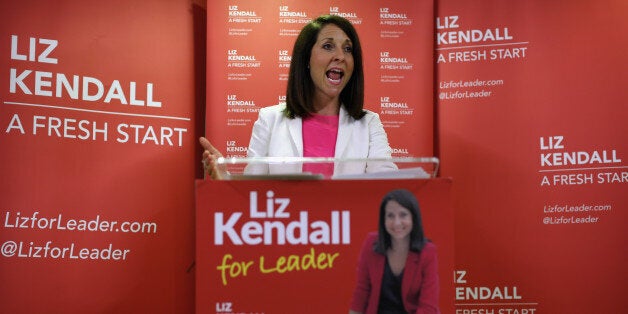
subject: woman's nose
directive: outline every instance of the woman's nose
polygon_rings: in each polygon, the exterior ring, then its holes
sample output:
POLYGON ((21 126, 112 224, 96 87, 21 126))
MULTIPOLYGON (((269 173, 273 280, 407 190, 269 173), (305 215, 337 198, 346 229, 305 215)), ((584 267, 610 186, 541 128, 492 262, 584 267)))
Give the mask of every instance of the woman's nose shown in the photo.
POLYGON ((344 52, 342 48, 340 47, 339 47, 334 50, 334 60, 340 61, 344 60, 344 52))

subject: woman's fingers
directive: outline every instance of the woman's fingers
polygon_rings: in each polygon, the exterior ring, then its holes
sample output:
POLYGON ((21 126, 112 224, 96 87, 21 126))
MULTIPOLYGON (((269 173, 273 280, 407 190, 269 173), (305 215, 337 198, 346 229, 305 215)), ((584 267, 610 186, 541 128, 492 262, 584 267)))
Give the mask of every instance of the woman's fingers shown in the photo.
POLYGON ((204 137, 200 137, 199 142, 204 149, 202 161, 204 166, 205 172, 208 175, 213 179, 221 179, 222 175, 218 169, 215 160, 222 156, 221 152, 217 149, 204 137))
POLYGON ((222 155, 219 150, 214 147, 205 137, 200 137, 199 140, 199 142, 204 149, 211 155, 218 157, 222 157, 222 155))

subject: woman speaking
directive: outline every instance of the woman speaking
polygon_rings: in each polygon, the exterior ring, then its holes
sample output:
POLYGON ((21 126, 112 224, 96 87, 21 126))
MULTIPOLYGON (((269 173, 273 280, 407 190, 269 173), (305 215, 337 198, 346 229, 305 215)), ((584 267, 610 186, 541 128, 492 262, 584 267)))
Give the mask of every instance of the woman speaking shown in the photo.
MULTIPOLYGON (((364 109, 364 83, 361 45, 356 30, 348 20, 336 15, 323 15, 313 20, 302 29, 294 45, 289 74, 285 104, 262 108, 254 125, 246 157, 328 157, 358 159, 363 158, 390 158, 392 153, 384 128, 377 114, 364 109)), ((336 174, 353 174, 396 169, 394 163, 381 162, 356 162, 334 165, 318 164, 305 165, 302 170, 320 173, 329 176, 336 174)), ((204 147, 203 160, 207 174, 214 179, 220 178, 220 173, 216 166, 215 160, 223 155, 205 138, 201 136, 200 143, 204 147)), ((269 170, 255 170, 249 168, 247 172, 262 173, 269 170)))

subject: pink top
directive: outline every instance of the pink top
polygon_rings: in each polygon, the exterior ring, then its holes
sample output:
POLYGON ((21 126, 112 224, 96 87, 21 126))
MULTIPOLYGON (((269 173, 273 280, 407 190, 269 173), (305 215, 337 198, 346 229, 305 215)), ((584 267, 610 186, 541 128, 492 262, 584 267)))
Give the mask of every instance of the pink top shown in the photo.
MULTIPOLYGON (((303 157, 334 157, 339 123, 339 116, 335 115, 331 116, 321 115, 313 113, 310 117, 304 118, 302 124, 303 148, 303 157)), ((303 165, 303 172, 320 173, 330 178, 333 173, 334 163, 312 163, 303 165)))

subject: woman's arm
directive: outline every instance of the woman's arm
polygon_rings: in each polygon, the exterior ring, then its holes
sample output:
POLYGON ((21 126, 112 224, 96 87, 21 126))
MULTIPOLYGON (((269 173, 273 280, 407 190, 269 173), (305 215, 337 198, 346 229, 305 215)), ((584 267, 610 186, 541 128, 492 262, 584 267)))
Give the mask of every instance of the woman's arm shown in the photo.
POLYGON ((268 123, 270 118, 266 113, 268 109, 262 108, 258 114, 258 118, 255 122, 253 126, 248 149, 247 152, 247 157, 268 157, 268 150, 271 133, 270 127, 268 123))
MULTIPOLYGON (((268 121, 267 109, 262 108, 258 114, 258 118, 254 124, 253 127, 249 144, 247 151, 247 157, 268 157, 269 149, 269 145, 271 134, 271 130, 268 121)), ((268 164, 250 164, 245 167, 244 172, 246 174, 264 174, 268 173, 268 164)))
MULTIPOLYGON (((392 150, 388 141, 387 134, 377 113, 369 112, 370 117, 368 122, 369 132, 369 139, 368 158, 391 158, 392 150)), ((396 170, 397 166, 391 162, 371 162, 367 164, 366 171, 367 173, 381 171, 396 170)))
POLYGON ((372 287, 368 266, 369 255, 373 250, 372 246, 373 244, 369 237, 367 237, 362 246, 358 261, 357 272, 356 286, 353 293, 351 303, 350 313, 364 313, 367 307, 372 287))
POLYGON ((426 255, 425 256, 421 271, 422 275, 422 279, 419 299, 418 302, 417 314, 440 313, 438 305, 439 301, 439 291, 440 289, 438 273, 438 263, 436 249, 435 245, 429 244, 424 247, 424 252, 421 253, 426 255))

